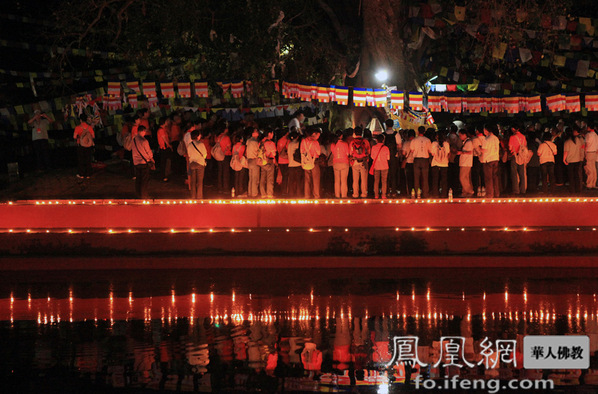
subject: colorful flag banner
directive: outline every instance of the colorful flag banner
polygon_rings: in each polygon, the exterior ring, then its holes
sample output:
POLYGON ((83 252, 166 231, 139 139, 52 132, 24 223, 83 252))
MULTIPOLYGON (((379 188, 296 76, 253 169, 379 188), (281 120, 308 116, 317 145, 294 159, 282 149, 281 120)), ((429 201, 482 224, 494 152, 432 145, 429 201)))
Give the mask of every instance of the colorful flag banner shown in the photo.
POLYGON ((155 82, 143 82, 143 93, 146 97, 150 98, 151 97, 157 97, 156 86, 155 82))
POLYGON ((244 82, 242 81, 231 82, 231 89, 232 97, 235 98, 240 98, 243 96, 244 90, 244 82))
POLYGON ((141 94, 139 83, 139 81, 128 81, 126 82, 128 89, 135 91, 137 94, 141 94))
POLYGON ((423 109, 423 95, 422 93, 414 92, 410 92, 409 95, 409 102, 410 108, 416 111, 422 111, 423 109))
POLYGON ((589 111, 598 111, 598 94, 592 94, 590 95, 586 95, 585 98, 585 108, 589 111))
POLYGON ((365 88, 353 88, 353 101, 355 106, 358 106, 363 107, 366 105, 367 97, 367 89, 365 88))
POLYGON ((386 89, 374 89, 373 93, 374 97, 374 102, 376 107, 385 107, 387 104, 387 96, 386 89))
POLYGON ((121 96, 121 83, 119 82, 108 82, 108 94, 113 97, 117 97, 120 98, 121 96))
POLYGON ((581 112, 580 97, 579 95, 569 95, 565 97, 565 101, 566 109, 570 112, 581 112))
POLYGON ((448 96, 450 97, 446 97, 447 103, 448 112, 453 113, 461 113, 462 111, 462 98, 460 97, 448 96))
POLYGON ((208 96, 208 82, 203 81, 205 82, 196 82, 194 83, 195 93, 198 97, 203 98, 207 98, 208 96))
POLYGON ((191 92, 191 83, 189 82, 178 82, 178 92, 180 97, 185 98, 190 98, 192 97, 191 92))
POLYGON ((349 99, 349 88, 342 86, 339 86, 335 87, 335 101, 340 105, 348 105, 349 99))
POLYGON ((554 112, 561 111, 565 109, 565 103, 564 96, 559 94, 555 95, 549 96, 546 99, 547 106, 549 110, 549 111, 554 112))
POLYGON ((174 84, 171 82, 161 82, 160 85, 162 96, 165 98, 175 98, 174 84))
POLYGON ((403 110, 404 108, 404 93, 401 91, 391 91, 391 108, 397 110, 403 110))

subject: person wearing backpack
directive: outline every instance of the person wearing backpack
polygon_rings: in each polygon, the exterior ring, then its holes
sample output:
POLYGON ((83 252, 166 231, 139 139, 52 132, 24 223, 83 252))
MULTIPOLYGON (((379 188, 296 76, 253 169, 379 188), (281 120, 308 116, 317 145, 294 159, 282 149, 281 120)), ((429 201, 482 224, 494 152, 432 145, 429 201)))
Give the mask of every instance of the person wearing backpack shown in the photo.
POLYGON ((135 189, 137 198, 145 199, 149 196, 147 194, 150 176, 150 169, 155 169, 155 164, 153 158, 153 154, 146 136, 148 134, 148 130, 141 124, 137 129, 136 135, 133 139, 132 155, 135 172, 135 189))
POLYGON ((313 128, 306 131, 306 138, 303 139, 300 144, 301 160, 301 166, 304 171, 304 196, 307 200, 312 197, 316 199, 320 199, 320 167, 316 164, 316 160, 320 155, 321 151, 318 139, 321 133, 320 129, 313 128))
POLYGON ((76 141, 77 145, 78 171, 77 178, 90 178, 92 171, 91 163, 92 163, 93 150, 95 134, 92 126, 87 123, 88 118, 87 114, 83 113, 80 116, 81 123, 75 128, 73 137, 76 141))
POLYGON ((448 198, 448 167, 450 151, 450 145, 445 137, 446 131, 442 130, 436 133, 435 140, 432 144, 432 152, 431 173, 432 177, 431 194, 432 197, 448 198))
POLYGON ((276 152, 277 152, 275 143, 272 141, 274 134, 273 130, 271 128, 267 128, 261 138, 261 139, 258 151, 258 164, 260 167, 260 194, 263 199, 270 199, 274 198, 275 165, 276 165, 276 152))
POLYGON ((240 198, 247 196, 246 187, 247 189, 247 160, 245 156, 245 152, 246 148, 243 140, 243 136, 240 132, 233 135, 233 140, 234 144, 232 148, 231 168, 234 170, 234 185, 236 196, 240 198))
POLYGON ((519 126, 512 126, 512 135, 510 136, 508 146, 510 154, 510 171, 511 177, 512 193, 516 195, 524 195, 526 191, 526 177, 525 168, 526 162, 524 162, 523 158, 527 153, 527 141, 519 126))
POLYGON ((360 128, 355 128, 353 140, 350 142, 349 147, 350 156, 353 181, 353 198, 359 198, 360 194, 362 198, 367 198, 368 163, 368 160, 371 150, 369 142, 363 138, 363 130, 360 128), (360 186, 361 188, 361 194, 360 191, 360 186))
POLYGON ((287 155, 289 162, 289 168, 288 173, 289 175, 288 192, 289 197, 293 197, 297 198, 302 197, 304 193, 303 172, 301 165, 301 156, 299 135, 297 131, 291 131, 289 134, 289 141, 287 149, 287 155))
POLYGON ((206 165, 207 163, 206 159, 208 154, 207 149, 203 142, 201 140, 203 136, 200 130, 193 130, 191 133, 191 142, 188 144, 187 149, 189 160, 190 179, 191 199, 203 199, 203 183, 206 165))

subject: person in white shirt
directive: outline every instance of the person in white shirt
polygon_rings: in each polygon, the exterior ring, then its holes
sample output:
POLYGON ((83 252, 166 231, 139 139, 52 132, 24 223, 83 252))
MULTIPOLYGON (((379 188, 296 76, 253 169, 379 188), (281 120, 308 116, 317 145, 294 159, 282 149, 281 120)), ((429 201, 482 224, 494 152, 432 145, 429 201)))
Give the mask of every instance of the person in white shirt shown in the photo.
POLYGON ((431 164, 432 181, 431 190, 431 196, 434 197, 448 198, 448 167, 450 151, 450 144, 446 141, 444 131, 436 132, 436 139, 432 144, 432 154, 433 158, 431 164))
POLYGON ((258 148, 259 148, 258 136, 260 135, 258 129, 253 129, 251 137, 247 142, 247 147, 246 151, 248 163, 249 178, 248 185, 248 198, 257 198, 259 192, 260 174, 260 168, 257 161, 258 148))
POLYGON ((460 170, 459 175, 462 190, 461 197, 470 197, 474 195, 473 186, 471 180, 471 171, 473 160, 473 144, 467 130, 461 129, 459 132, 459 138, 463 141, 463 145, 461 149, 458 153, 459 157, 459 166, 460 170))
POLYGON ((483 132, 485 137, 482 141, 482 157, 481 159, 483 167, 486 192, 485 198, 496 198, 500 196, 499 160, 500 142, 496 134, 498 131, 494 124, 485 124, 483 132))
POLYGON ((555 189, 555 156, 557 152, 556 144, 551 141, 552 137, 551 132, 545 132, 542 137, 542 143, 539 145, 537 153, 539 158, 541 173, 542 192, 546 194, 549 190, 548 185, 550 185, 550 194, 553 194, 555 189))
POLYGON ((587 176, 586 183, 586 187, 589 189, 596 189, 597 175, 598 173, 597 169, 598 141, 598 136, 595 132, 593 122, 587 125, 587 130, 585 136, 585 152, 586 162, 585 171, 587 176))
POLYGON ((421 195, 423 199, 429 197, 429 186, 428 177, 430 164, 431 142, 428 138, 424 136, 425 130, 425 126, 420 126, 418 129, 418 136, 410 142, 410 149, 413 154, 414 162, 413 160, 414 168, 414 186, 415 190, 422 189, 421 195))
POLYGON ((191 199, 203 199, 203 183, 206 164, 207 149, 202 141, 200 141, 202 135, 199 130, 193 130, 191 133, 191 140, 187 147, 187 149, 189 160, 190 178, 191 199))
POLYGON ((302 111, 297 111, 294 116, 291 120, 288 125, 288 128, 290 132, 295 131, 300 135, 304 134, 305 127, 303 123, 305 119, 305 116, 302 111))
POLYGON ((584 149, 584 140, 579 134, 579 129, 577 125, 573 125, 572 127, 566 127, 565 132, 567 138, 564 144, 564 149, 563 162, 567 167, 569 182, 569 192, 572 194, 580 194, 582 189, 582 166, 585 152, 584 149))

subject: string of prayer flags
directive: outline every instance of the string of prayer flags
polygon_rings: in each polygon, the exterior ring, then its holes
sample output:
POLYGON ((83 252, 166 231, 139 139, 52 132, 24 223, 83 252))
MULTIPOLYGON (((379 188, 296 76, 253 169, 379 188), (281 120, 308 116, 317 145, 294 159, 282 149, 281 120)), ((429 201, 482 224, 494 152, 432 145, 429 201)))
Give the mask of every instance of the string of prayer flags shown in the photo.
POLYGON ((326 102, 324 103, 330 102, 330 98, 329 91, 328 93, 329 88, 325 86, 318 86, 317 88, 317 92, 316 99, 321 102, 326 102))

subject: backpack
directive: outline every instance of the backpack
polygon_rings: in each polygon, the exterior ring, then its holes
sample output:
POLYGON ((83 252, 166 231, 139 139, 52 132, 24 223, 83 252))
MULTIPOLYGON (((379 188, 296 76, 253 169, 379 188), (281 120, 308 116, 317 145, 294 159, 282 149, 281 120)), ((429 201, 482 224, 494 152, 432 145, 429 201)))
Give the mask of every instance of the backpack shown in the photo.
POLYGON ((301 155, 302 157, 300 150, 300 145, 297 145, 297 149, 293 152, 293 160, 296 162, 301 163, 301 155))
POLYGON ((183 139, 182 141, 180 141, 178 146, 177 149, 177 153, 181 156, 187 156, 187 148, 183 139))
POLYGON ((357 138, 353 140, 353 150, 352 157, 355 162, 361 163, 367 160, 367 156, 365 140, 362 138, 357 138))
POLYGON ((520 139, 520 146, 519 150, 515 155, 516 164, 519 165, 523 165, 528 164, 531 159, 533 155, 533 152, 528 149, 527 146, 522 144, 520 139))
POLYGON ((131 151, 132 149, 133 142, 131 133, 127 133, 124 138, 122 142, 122 146, 128 151, 131 151))
POLYGON ((448 156, 448 153, 444 147, 439 145, 438 151, 436 159, 438 162, 442 163, 447 160, 448 156))
POLYGON ((213 158, 217 161, 223 161, 225 157, 225 155, 221 147, 220 142, 218 142, 212 147, 211 152, 211 154, 213 158))
MULTIPOLYGON (((314 168, 315 166, 315 160, 316 158, 311 156, 309 152, 311 146, 312 145, 308 146, 305 153, 301 154, 301 164, 302 168, 306 170, 310 170, 314 168)), ((306 144, 310 143, 306 141, 306 144)))
POLYGON ((257 153, 257 163, 259 166, 263 166, 268 164, 268 159, 266 155, 266 150, 264 145, 263 142, 260 142, 257 153))
POLYGON ((91 132, 88 127, 83 127, 83 131, 81 134, 79 138, 79 142, 80 146, 85 147, 90 147, 94 145, 93 138, 91 132))

